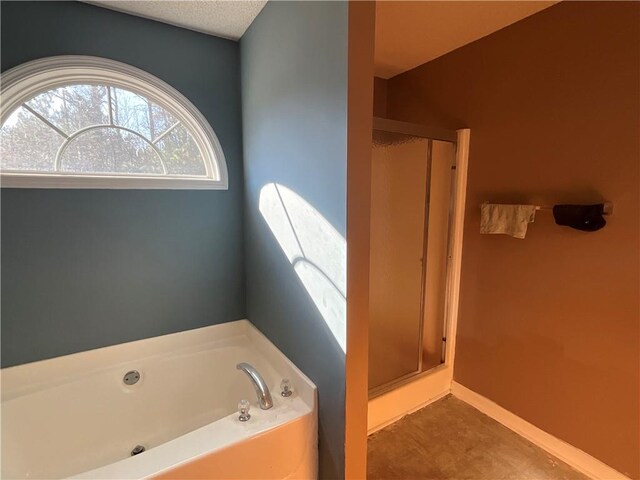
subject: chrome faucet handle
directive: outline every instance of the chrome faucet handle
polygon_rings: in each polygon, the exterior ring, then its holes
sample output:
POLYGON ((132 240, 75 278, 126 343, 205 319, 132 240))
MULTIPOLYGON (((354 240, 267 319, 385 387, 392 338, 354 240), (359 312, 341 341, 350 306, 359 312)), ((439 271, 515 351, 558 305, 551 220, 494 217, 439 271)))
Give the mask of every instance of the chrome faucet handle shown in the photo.
POLYGON ((244 399, 243 399, 239 401, 238 406, 238 410, 239 414, 238 418, 241 422, 245 422, 249 420, 251 417, 250 413, 249 415, 250 408, 250 404, 248 400, 244 399))
POLYGON ((289 397, 291 396, 293 392, 291 388, 290 380, 287 378, 283 378, 280 384, 281 392, 281 396, 285 397, 289 397))

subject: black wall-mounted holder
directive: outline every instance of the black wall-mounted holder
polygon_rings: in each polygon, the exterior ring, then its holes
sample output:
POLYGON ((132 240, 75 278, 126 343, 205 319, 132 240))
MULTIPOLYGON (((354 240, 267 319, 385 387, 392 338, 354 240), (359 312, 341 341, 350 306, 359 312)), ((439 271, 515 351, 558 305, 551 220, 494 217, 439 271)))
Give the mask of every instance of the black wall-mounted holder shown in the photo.
POLYGON ((606 222, 604 215, 612 214, 613 205, 610 203, 599 203, 601 204, 583 205, 573 205, 569 204, 561 205, 556 205, 552 208, 555 223, 562 226, 567 226, 578 230, 590 232, 599 230, 605 226, 606 222))

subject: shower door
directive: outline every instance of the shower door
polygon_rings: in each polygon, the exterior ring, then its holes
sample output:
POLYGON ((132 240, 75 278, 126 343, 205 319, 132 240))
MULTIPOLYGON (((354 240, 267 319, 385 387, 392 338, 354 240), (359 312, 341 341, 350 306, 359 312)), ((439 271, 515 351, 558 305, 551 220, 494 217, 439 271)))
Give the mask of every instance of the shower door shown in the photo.
POLYGON ((370 274, 369 371, 369 393, 373 396, 388 390, 418 374, 440 365, 444 360, 445 346, 445 319, 451 214, 452 208, 455 165, 455 137, 449 140, 430 138, 427 133, 418 134, 398 133, 401 129, 416 130, 409 124, 385 120, 382 124, 397 130, 374 129, 372 150, 370 274))
POLYGON ((425 246, 425 220, 430 168, 429 141, 424 138, 397 133, 373 130, 371 205, 369 370, 369 388, 372 390, 420 371, 422 344, 421 340, 422 318, 423 266, 425 246))

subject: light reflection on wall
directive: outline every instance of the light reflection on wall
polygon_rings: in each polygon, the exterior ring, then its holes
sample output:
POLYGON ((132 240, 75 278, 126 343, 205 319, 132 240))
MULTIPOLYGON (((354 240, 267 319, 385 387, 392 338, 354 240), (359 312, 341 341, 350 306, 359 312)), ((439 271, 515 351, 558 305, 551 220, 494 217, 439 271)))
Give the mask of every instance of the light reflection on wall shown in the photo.
POLYGON ((282 249, 342 350, 346 353, 346 242, 343 236, 314 208, 304 199, 288 188, 279 184, 272 183, 266 185, 260 190, 259 209, 282 249))

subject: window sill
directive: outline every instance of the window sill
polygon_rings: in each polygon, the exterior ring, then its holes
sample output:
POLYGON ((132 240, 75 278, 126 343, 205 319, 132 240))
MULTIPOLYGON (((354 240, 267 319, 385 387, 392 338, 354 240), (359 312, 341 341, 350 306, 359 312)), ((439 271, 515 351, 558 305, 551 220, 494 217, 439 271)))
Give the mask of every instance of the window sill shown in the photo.
POLYGON ((0 188, 31 188, 54 189, 166 189, 199 190, 207 189, 214 190, 227 190, 228 186, 226 181, 203 178, 184 177, 184 178, 116 176, 98 175, 93 176, 87 175, 78 176, 47 174, 14 174, 2 173, 0 177, 0 188))

